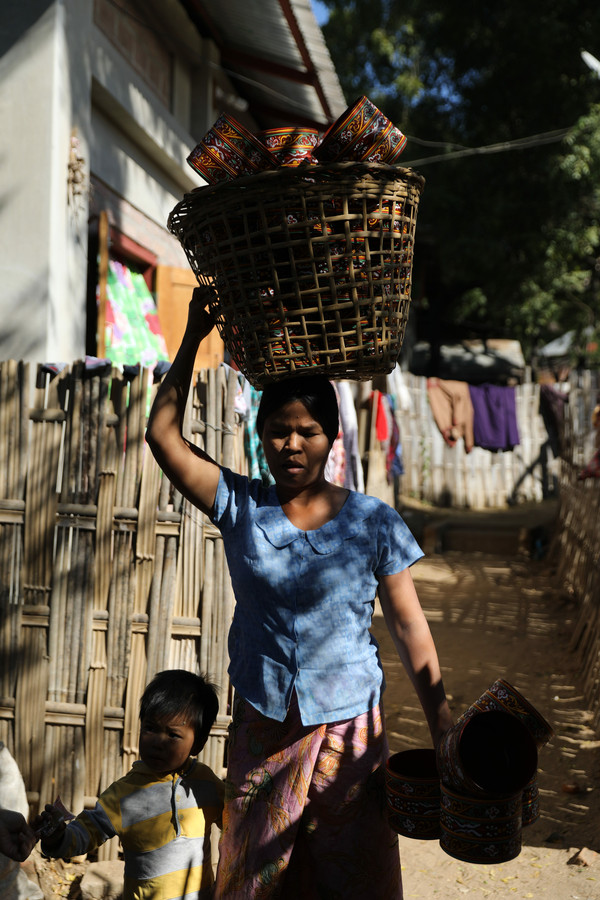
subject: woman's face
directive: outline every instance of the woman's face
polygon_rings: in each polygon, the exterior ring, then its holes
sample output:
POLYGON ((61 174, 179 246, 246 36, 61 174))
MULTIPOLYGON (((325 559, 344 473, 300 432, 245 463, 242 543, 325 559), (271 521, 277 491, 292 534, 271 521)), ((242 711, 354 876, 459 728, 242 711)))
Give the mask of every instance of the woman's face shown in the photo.
POLYGON ((322 428, 300 400, 295 400, 286 404, 266 418, 263 431, 262 442, 266 460, 277 486, 299 489, 312 485, 324 480, 324 470, 330 450, 329 441, 322 428))

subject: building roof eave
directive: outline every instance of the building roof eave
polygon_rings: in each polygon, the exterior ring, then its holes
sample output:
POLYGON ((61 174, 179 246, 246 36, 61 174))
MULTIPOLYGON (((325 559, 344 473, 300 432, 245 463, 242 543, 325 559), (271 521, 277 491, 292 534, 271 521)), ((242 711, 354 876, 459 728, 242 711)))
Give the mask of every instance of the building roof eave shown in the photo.
POLYGON ((346 102, 322 33, 315 17, 309 0, 220 0, 217 8, 207 0, 181 0, 191 19, 203 37, 210 38, 219 50, 222 67, 263 128, 292 123, 302 124, 324 129, 345 110, 346 102))

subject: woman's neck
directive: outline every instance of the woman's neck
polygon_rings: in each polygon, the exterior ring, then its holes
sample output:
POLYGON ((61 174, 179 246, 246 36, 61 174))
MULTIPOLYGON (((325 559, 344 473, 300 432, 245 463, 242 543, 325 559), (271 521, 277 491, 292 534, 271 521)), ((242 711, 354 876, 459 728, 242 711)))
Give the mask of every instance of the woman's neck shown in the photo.
POLYGON ((310 531, 318 529, 336 516, 342 508, 349 494, 348 490, 323 480, 317 484, 300 490, 296 492, 286 489, 277 488, 277 493, 283 512, 293 525, 303 531, 310 531))

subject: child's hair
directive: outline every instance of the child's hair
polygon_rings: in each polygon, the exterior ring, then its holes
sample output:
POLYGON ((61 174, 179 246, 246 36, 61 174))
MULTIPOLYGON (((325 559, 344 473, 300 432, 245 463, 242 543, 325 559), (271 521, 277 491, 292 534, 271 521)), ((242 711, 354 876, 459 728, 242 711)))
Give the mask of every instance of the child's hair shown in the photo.
POLYGON ((290 378, 268 384, 263 390, 256 419, 256 429, 261 440, 266 418, 288 403, 297 400, 301 401, 313 417, 321 426, 331 446, 339 433, 339 414, 337 398, 334 387, 325 375, 309 375, 290 378))
POLYGON ((157 721, 182 714, 189 716, 189 725, 194 728, 195 738, 194 752, 198 752, 205 744, 218 713, 218 699, 216 687, 200 675, 181 669, 173 669, 157 673, 144 690, 140 703, 140 719, 153 716, 157 721))

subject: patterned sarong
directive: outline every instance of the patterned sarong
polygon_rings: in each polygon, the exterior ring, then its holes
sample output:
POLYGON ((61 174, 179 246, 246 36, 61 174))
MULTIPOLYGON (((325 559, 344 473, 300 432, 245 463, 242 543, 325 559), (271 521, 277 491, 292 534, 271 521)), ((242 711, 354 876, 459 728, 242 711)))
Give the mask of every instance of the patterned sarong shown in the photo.
POLYGON ((236 699, 230 728, 229 761, 223 827, 215 893, 217 900, 275 900, 319 900, 401 900, 402 893, 398 839, 386 821, 382 765, 389 753, 379 706, 353 719, 319 726, 302 726, 295 696, 284 723, 266 718, 240 697, 236 699))

